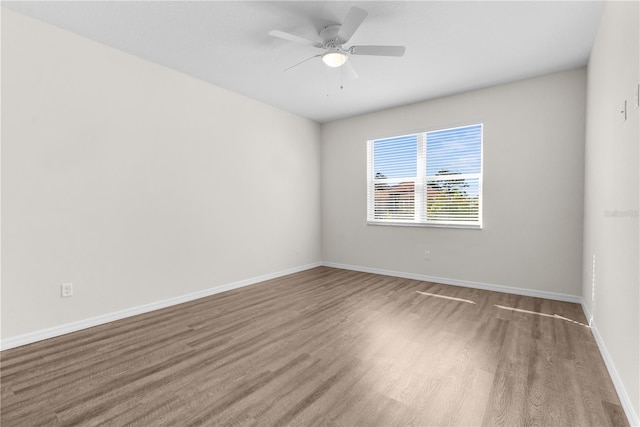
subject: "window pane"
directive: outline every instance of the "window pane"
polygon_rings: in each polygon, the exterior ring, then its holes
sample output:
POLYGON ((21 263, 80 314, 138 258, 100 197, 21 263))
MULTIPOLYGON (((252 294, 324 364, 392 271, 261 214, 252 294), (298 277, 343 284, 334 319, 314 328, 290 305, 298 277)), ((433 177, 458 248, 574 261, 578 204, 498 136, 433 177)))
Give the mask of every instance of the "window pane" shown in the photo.
POLYGON ((374 151, 374 175, 375 179, 389 179, 398 178, 415 177, 417 173, 417 135, 408 135, 410 136, 397 137, 379 140, 375 140, 373 145, 374 151))
POLYGON ((427 132, 427 176, 433 176, 453 174, 472 174, 481 172, 481 155, 482 125, 470 126, 431 132, 427 132))
POLYGON ((374 219, 380 219, 413 220, 415 211, 414 197, 415 197, 415 182, 402 182, 397 184, 390 184, 376 183, 374 190, 375 204, 374 219))
POLYGON ((431 180, 427 182, 427 220, 451 223, 462 222, 473 222, 479 220, 479 178, 465 178, 463 179, 431 180))

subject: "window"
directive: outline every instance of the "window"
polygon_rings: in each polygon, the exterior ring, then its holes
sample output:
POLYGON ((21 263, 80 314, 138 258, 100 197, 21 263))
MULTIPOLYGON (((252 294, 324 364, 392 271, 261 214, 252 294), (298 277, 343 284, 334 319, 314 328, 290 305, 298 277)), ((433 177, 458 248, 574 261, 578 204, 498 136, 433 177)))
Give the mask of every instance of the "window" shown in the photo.
POLYGON ((473 125, 368 141, 367 146, 368 161, 367 165, 368 191, 367 221, 371 224, 410 225, 480 228, 482 224, 482 144, 483 124, 473 125))

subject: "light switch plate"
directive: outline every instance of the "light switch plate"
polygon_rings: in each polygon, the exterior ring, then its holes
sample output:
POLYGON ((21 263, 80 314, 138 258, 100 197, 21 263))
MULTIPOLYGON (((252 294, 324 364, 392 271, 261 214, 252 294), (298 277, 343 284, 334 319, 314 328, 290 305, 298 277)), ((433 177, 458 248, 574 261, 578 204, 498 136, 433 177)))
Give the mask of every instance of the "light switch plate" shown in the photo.
POLYGON ((636 86, 635 90, 634 103, 634 109, 638 109, 640 106, 640 84, 639 82, 636 86))

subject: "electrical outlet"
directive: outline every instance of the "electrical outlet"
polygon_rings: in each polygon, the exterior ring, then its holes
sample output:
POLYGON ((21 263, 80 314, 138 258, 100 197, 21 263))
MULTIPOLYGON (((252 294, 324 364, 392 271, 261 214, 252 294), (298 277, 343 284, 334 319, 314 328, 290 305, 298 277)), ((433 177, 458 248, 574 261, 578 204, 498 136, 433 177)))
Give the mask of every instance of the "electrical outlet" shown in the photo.
POLYGON ((69 297, 73 296, 73 284, 71 283, 66 283, 61 285, 61 296, 62 298, 69 297))
POLYGON ((634 109, 638 109, 640 106, 640 82, 638 85, 637 83, 635 90, 634 105, 634 109))
POLYGON ((621 115, 621 119, 623 122, 627 120, 627 100, 623 100, 625 101, 621 104, 621 112, 620 110, 621 115))
POLYGON ((426 261, 430 261, 431 259, 431 255, 430 251, 425 251, 424 258, 426 261))

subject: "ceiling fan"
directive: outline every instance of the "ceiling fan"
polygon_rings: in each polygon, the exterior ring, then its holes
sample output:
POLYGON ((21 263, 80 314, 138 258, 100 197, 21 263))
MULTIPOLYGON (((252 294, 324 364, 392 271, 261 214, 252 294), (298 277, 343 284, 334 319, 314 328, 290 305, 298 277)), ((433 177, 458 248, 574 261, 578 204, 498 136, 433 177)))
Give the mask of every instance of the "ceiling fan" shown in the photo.
POLYGON ((357 45, 348 47, 344 46, 351 38, 356 31, 360 26, 368 14, 365 10, 354 6, 348 12, 342 24, 334 24, 326 26, 319 31, 320 40, 313 40, 278 30, 269 31, 269 35, 290 41, 308 45, 324 50, 324 52, 305 59, 284 70, 286 71, 314 58, 320 57, 327 66, 334 68, 340 67, 346 64, 355 78, 357 75, 348 62, 349 55, 366 55, 402 57, 406 51, 404 46, 357 45))

